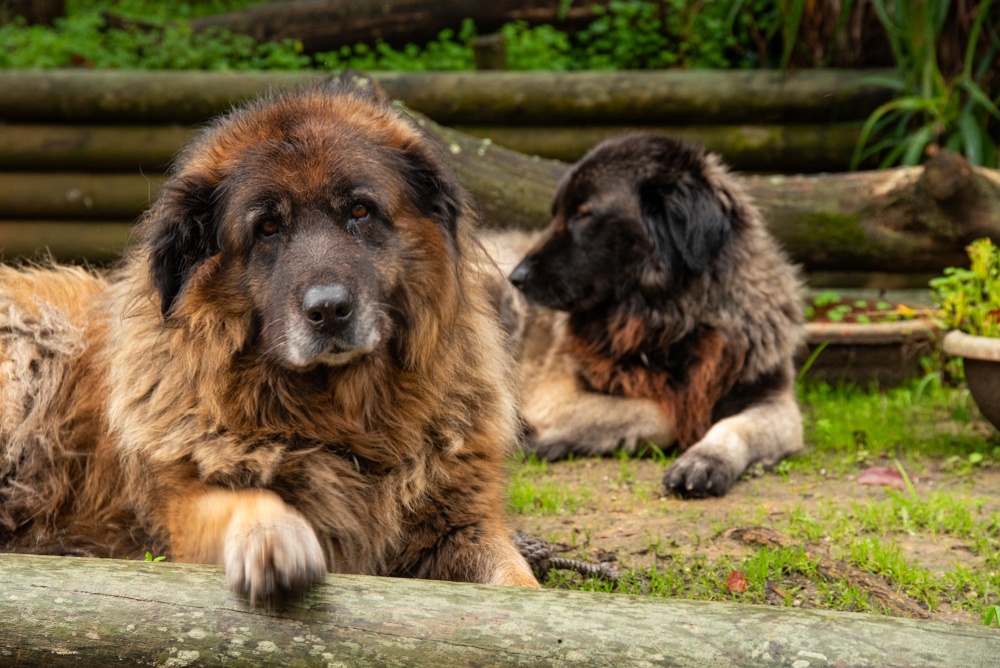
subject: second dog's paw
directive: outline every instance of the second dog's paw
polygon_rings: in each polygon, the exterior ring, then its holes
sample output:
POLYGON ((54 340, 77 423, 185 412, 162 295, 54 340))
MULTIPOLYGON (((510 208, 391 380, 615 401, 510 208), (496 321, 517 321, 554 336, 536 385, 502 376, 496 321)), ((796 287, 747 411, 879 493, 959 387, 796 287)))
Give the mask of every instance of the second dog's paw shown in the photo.
POLYGON ((666 490, 684 497, 697 498, 725 495, 736 481, 740 474, 729 461, 716 456, 698 452, 693 449, 681 455, 664 475, 663 482, 666 490))
POLYGON ((533 453, 540 459, 550 461, 555 461, 568 458, 571 454, 578 454, 582 451, 577 444, 571 441, 563 440, 536 440, 525 445, 524 449, 526 452, 533 453))
POLYGON ((300 595, 322 580, 327 570, 324 554, 313 528, 298 512, 286 507, 280 511, 259 515, 235 517, 225 540, 224 560, 227 578, 230 588, 248 599, 252 605, 272 605, 286 598, 300 595))

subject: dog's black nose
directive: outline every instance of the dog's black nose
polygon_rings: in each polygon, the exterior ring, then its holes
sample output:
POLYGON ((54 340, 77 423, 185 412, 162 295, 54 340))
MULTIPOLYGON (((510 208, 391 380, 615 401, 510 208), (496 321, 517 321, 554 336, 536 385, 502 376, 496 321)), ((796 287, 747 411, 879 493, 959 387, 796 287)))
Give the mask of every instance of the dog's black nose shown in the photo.
POLYGON ((314 286, 308 289, 305 294, 302 305, 303 313, 307 321, 314 329, 326 333, 333 333, 344 327, 351 321, 354 311, 354 299, 350 292, 344 285, 337 284, 314 286))
POLYGON ((523 261, 518 264, 509 276, 509 280, 514 286, 520 290, 522 290, 527 283, 530 273, 529 265, 523 261))

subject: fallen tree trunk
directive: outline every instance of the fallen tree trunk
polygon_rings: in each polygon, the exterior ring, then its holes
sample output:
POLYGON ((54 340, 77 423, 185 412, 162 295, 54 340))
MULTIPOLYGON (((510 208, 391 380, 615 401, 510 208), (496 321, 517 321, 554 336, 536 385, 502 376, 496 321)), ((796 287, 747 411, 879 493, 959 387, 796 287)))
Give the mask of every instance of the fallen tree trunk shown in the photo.
POLYGON ((494 126, 458 125, 453 128, 479 138, 488 138, 497 144, 521 153, 572 162, 578 160, 592 147, 603 140, 621 133, 640 131, 653 131, 701 144, 709 150, 720 154, 731 167, 738 170, 795 173, 847 170, 860 132, 861 123, 839 124, 771 124, 654 126, 620 125, 502 127, 494 126))
MULTIPOLYGON (((972 167, 959 155, 944 151, 930 159, 925 166, 853 173, 804 176, 743 176, 741 182, 763 211, 770 229, 794 259, 809 270, 905 272, 932 271, 967 263, 964 247, 970 240, 984 235, 1000 240, 1000 171, 972 167)), ((547 223, 552 195, 567 166, 560 162, 527 157, 426 120, 420 119, 425 128, 447 146, 460 177, 479 199, 487 226, 496 227, 539 228, 547 223)))
MULTIPOLYGON (((933 272, 966 262, 965 245, 972 239, 987 235, 1000 240, 1000 171, 972 168, 957 155, 944 152, 921 167, 841 174, 806 176, 745 176, 741 181, 760 206, 774 235, 781 241, 793 259, 810 271, 854 271, 933 272)), ((460 178, 477 198, 487 227, 537 229, 548 222, 550 204, 557 182, 568 166, 562 162, 528 157, 420 118, 419 122, 445 145, 460 178)), ((28 174, 4 173, 0 175, 0 210, 11 219, 55 219, 132 220, 154 200, 162 178, 116 174, 28 174)))
MULTIPOLYGON (((794 173, 844 170, 848 166, 860 126, 856 124, 797 125, 717 125, 650 127, 634 126, 508 127, 488 126, 460 126, 455 129, 525 154, 574 162, 599 141, 620 133, 639 130, 654 131, 702 144, 721 155, 734 169, 794 173)), ((63 171, 136 171, 153 174, 163 169, 196 132, 193 128, 174 125, 103 126, 99 125, 0 124, 0 170, 63 171)))
MULTIPOLYGON (((783 73, 771 70, 733 71, 526 72, 378 72, 370 75, 394 98, 444 124, 510 125, 607 124, 661 125, 703 123, 709 118, 715 123, 818 123, 862 119, 892 94, 888 89, 867 82, 874 72, 822 70, 783 73)), ((234 104, 272 90, 292 89, 324 77, 313 72, 248 72, 24 71, 0 71, 0 118, 8 121, 102 123, 200 123, 230 108, 234 104)))
POLYGON ((813 610, 633 597, 624 595, 510 588, 355 576, 331 576, 302 602, 272 614, 251 610, 227 591, 219 567, 0 554, 0 666, 101 666, 114 664, 241 665, 573 666, 578 665, 765 666, 812 665, 851 666, 986 666, 996 659, 999 641, 995 630, 979 626, 813 610))
POLYGON ((565 31, 578 30, 593 21, 592 5, 607 5, 607 0, 595 0, 584 3, 564 3, 559 0, 454 0, 444 3, 433 0, 298 0, 258 4, 231 12, 193 19, 188 23, 193 30, 222 29, 247 34, 259 41, 299 40, 307 53, 336 50, 342 46, 360 43, 372 44, 378 39, 396 47, 411 43, 423 44, 432 40, 444 29, 458 30, 466 17, 473 20, 480 35, 491 32, 510 22, 523 21, 531 25, 552 24, 565 31), (569 4, 565 11, 561 11, 563 4, 569 4))

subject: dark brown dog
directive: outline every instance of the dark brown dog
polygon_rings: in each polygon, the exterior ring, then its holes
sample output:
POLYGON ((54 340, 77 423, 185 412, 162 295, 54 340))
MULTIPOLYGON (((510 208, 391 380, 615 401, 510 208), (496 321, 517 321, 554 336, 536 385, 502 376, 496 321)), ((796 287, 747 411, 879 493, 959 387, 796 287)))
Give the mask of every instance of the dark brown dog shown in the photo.
MULTIPOLYGON (((773 465, 802 446, 801 418, 793 393, 793 355, 803 340, 799 278, 764 228, 761 216, 715 156, 661 136, 638 134, 609 140, 597 146, 572 168, 558 187, 550 226, 510 274, 510 279, 537 308, 530 310, 523 334, 524 416, 535 432, 530 448, 548 459, 577 454, 606 454, 621 446, 630 451, 646 440, 665 447, 676 440, 682 453, 663 479, 668 489, 688 496, 723 495, 751 464, 773 465)), ((501 264, 515 242, 508 237, 492 245, 501 264)))
POLYGON ((224 563, 231 586, 257 603, 304 590, 329 571, 538 586, 504 524, 503 466, 517 436, 514 372, 482 274, 469 201, 434 142, 371 87, 348 80, 258 101, 214 123, 181 155, 159 199, 142 223, 139 242, 110 280, 70 268, 0 270, 0 550, 118 556, 151 550, 184 562, 224 563))

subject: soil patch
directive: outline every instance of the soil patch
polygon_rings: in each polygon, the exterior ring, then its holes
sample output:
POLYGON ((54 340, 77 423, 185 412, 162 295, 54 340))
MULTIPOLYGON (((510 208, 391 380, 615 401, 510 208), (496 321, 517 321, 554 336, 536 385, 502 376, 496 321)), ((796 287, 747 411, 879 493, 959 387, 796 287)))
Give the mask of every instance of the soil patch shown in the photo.
MULTIPOLYGON (((973 551, 971 541, 945 534, 916 531, 880 536, 859 526, 854 539, 824 534, 824 526, 837 524, 836 517, 852 513, 852 509, 877 505, 891 498, 885 488, 857 483, 858 473, 839 475, 820 470, 815 473, 783 475, 771 472, 740 481, 726 497, 697 500, 686 500, 662 495, 663 464, 650 460, 609 458, 556 462, 529 474, 533 484, 560 489, 568 503, 555 511, 514 516, 516 529, 559 545, 560 556, 613 565, 617 569, 682 568, 694 558, 712 563, 728 560, 735 564, 759 551, 758 547, 724 535, 730 529, 757 525, 800 536, 807 525, 816 534, 801 538, 810 550, 841 561, 850 555, 852 539, 894 540, 906 559, 936 574, 960 568, 982 568, 985 560, 973 551)), ((935 470, 917 478, 913 484, 918 497, 941 491, 963 497, 979 498, 984 516, 1000 512, 1000 471, 993 466, 960 476, 935 470)), ((930 616, 937 619, 981 623, 981 619, 967 611, 940 605, 930 616)), ((797 597, 809 608, 809 582, 803 582, 797 597)), ((777 595, 768 583, 768 600, 777 595)))

